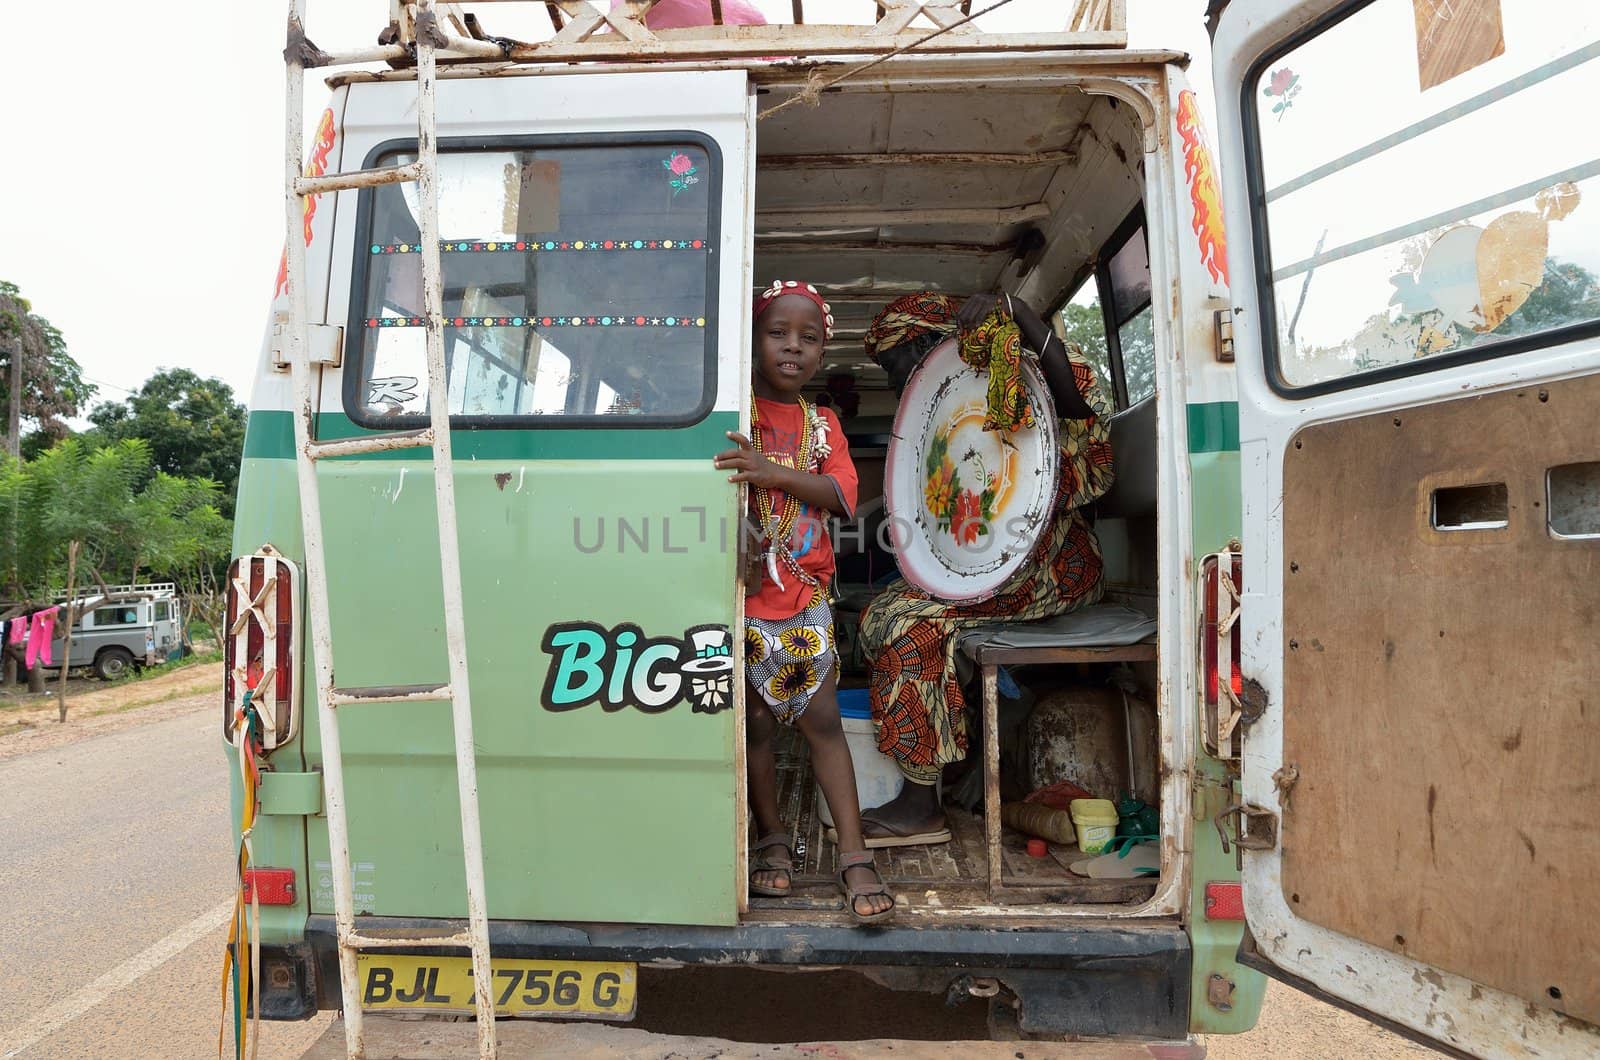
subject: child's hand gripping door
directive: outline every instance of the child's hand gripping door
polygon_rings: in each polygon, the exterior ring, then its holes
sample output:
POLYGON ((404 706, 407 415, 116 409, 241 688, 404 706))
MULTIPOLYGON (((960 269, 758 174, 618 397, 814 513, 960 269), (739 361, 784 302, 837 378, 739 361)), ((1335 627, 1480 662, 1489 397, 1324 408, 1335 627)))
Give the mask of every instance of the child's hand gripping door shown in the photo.
POLYGON ((1244 873, 1247 918, 1258 963, 1408 1031, 1478 1055, 1594 1055, 1600 1051, 1600 920, 1581 913, 1600 873, 1600 830, 1570 827, 1592 805, 1600 658, 1594 651, 1596 575, 1600 573, 1600 442, 1592 425, 1600 388, 1600 148, 1580 102, 1600 95, 1600 15, 1592 5, 1494 0, 1234 0, 1219 17, 1214 53, 1234 300, 1244 512, 1243 676, 1265 707, 1244 736, 1244 873))

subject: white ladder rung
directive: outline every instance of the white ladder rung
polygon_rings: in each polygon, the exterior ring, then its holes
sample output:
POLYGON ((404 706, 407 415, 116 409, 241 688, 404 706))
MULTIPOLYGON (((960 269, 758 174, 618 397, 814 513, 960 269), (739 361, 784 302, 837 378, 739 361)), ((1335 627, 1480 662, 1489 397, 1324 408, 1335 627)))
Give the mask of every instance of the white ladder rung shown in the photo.
POLYGON ((370 454, 409 448, 421 448, 431 446, 434 441, 434 431, 429 427, 409 431, 391 432, 337 439, 307 441, 306 454, 311 459, 370 454))
POLYGON ((296 179, 294 184, 296 193, 302 196, 318 195, 326 192, 364 188, 390 184, 419 181, 421 174, 421 162, 413 162, 403 165, 380 167, 316 176, 303 176, 296 179))
POLYGON ((445 684, 425 684, 331 688, 328 693, 330 703, 335 706, 358 704, 375 704, 419 702, 448 700, 452 694, 451 685, 445 684))
POLYGON ((447 934, 385 935, 373 935, 357 932, 350 932, 341 941, 341 945, 355 949, 373 949, 421 947, 461 948, 470 949, 472 941, 470 932, 456 932, 447 934))

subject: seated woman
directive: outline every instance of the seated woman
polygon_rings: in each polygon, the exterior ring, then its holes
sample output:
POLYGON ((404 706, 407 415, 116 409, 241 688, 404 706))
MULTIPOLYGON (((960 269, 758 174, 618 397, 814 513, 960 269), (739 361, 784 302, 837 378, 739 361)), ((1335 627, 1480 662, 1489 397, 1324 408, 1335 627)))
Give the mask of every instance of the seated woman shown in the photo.
POLYGON ((959 631, 1000 622, 1023 622, 1065 614, 1098 601, 1102 594, 1100 553, 1095 536, 1079 510, 1108 490, 1113 477, 1108 425, 1113 409, 1081 351, 1063 343, 1032 308, 1010 296, 975 295, 958 308, 949 296, 923 292, 891 302, 875 319, 865 339, 866 352, 887 371, 898 395, 914 369, 933 347, 958 330, 969 342, 980 325, 988 335, 1014 321, 1025 349, 1035 351, 1056 405, 1062 454, 1054 515, 1029 559, 990 599, 974 604, 945 604, 902 580, 877 597, 861 618, 860 637, 871 667, 870 702, 880 750, 895 759, 906 781, 891 802, 863 811, 862 823, 869 848, 947 842, 950 837, 937 786, 942 767, 965 757, 968 745, 966 704, 953 660, 959 631))

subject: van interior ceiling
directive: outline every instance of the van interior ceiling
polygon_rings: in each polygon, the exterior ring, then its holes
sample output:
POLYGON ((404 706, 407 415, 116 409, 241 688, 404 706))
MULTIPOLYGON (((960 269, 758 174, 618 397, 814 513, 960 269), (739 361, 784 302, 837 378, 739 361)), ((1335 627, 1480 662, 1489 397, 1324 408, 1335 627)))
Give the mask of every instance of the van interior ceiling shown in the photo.
MULTIPOLYGON (((879 543, 886 451, 897 401, 884 372, 865 356, 861 341, 874 315, 895 297, 928 289, 959 297, 1005 289, 1057 322, 1066 302, 1107 304, 1104 379, 1117 394, 1112 439, 1118 486, 1097 504, 1094 519, 1105 562, 1106 599, 1154 616, 1157 595, 1153 359, 1142 388, 1124 382, 1122 364, 1142 320, 1144 356, 1150 357, 1150 285, 1142 222, 1143 152, 1140 121, 1127 103, 1058 84, 975 83, 968 78, 898 80, 887 75, 830 88, 815 107, 801 101, 762 118, 757 127, 754 282, 759 290, 777 278, 812 282, 830 303, 836 325, 810 396, 828 393, 842 419, 860 477, 858 523, 839 536, 836 616, 844 690, 865 688, 869 676, 856 637, 861 611, 895 574, 892 558, 879 543)), ((1008 803, 1055 779, 1070 780, 1101 798, 1128 792, 1155 808, 1159 797, 1155 663, 1139 663, 1008 665, 999 707, 1001 797, 1008 803)), ((1136 908, 1155 894, 1157 878, 1095 879, 1074 875, 1067 866, 1082 856, 1072 847, 1039 859, 1027 853, 1027 836, 1007 827, 1002 834, 1003 867, 991 878, 983 816, 983 754, 977 675, 965 672, 971 749, 966 763, 947 769, 943 784, 952 837, 950 844, 879 849, 877 862, 915 914, 1023 915, 1075 905, 1136 908)), ((831 916, 837 907, 832 845, 826 842, 802 739, 779 753, 780 808, 804 845, 791 897, 750 899, 751 917, 831 916)), ((776 70, 757 74, 760 113, 794 96, 801 86, 776 70)))

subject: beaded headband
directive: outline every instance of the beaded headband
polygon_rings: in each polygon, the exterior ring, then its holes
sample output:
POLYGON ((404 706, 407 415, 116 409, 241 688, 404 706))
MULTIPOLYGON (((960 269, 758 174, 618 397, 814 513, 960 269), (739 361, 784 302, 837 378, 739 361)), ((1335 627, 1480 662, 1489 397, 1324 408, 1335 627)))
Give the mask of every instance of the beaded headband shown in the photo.
POLYGON ((813 301, 820 309, 823 315, 825 328, 825 339, 831 339, 834 322, 830 306, 823 299, 814 286, 796 281, 775 281, 771 285, 756 296, 754 303, 754 319, 758 319, 773 301, 784 295, 797 295, 813 301))

